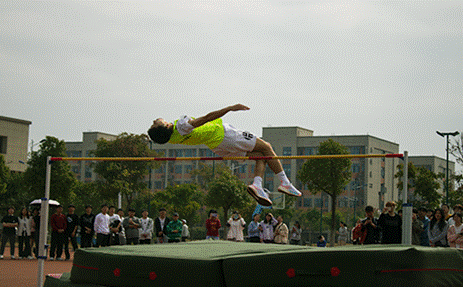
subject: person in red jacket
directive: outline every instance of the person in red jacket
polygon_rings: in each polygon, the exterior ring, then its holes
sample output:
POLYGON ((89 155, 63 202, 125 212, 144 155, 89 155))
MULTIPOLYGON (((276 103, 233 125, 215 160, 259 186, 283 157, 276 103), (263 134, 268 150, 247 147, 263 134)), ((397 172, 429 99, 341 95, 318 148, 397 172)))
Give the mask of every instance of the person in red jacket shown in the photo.
POLYGON ((219 230, 221 226, 220 220, 218 218, 217 211, 215 210, 210 210, 209 214, 209 218, 206 221, 206 228, 207 230, 206 239, 210 238, 214 240, 219 240, 219 230))
POLYGON ((65 231, 67 226, 67 221, 66 216, 62 213, 64 208, 60 205, 56 208, 56 212, 52 215, 50 220, 52 229, 51 239, 50 260, 55 260, 55 251, 56 253, 56 260, 63 260, 61 257, 65 243, 66 235, 65 231))

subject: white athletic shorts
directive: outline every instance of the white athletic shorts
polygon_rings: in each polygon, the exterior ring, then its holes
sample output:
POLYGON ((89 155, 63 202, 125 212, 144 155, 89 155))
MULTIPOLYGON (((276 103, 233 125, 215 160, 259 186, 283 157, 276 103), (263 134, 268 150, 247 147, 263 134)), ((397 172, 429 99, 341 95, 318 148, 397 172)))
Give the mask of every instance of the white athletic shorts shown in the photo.
POLYGON ((256 136, 248 131, 239 130, 228 124, 223 123, 225 133, 224 138, 221 144, 212 150, 216 154, 223 157, 230 157, 237 156, 239 157, 246 156, 247 152, 249 152, 253 150, 256 144, 256 136))

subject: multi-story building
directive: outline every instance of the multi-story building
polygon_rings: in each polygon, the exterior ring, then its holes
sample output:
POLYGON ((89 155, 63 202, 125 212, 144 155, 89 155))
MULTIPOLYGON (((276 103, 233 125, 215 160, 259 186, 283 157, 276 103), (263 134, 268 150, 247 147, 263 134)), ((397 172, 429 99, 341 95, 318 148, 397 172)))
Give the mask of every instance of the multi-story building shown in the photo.
MULTIPOLYGON (((339 207, 350 207, 371 205, 381 209, 387 201, 399 199, 394 177, 399 159, 395 158, 361 158, 352 160, 352 179, 340 196, 338 203, 339 207)), ((323 136, 314 136, 312 131, 298 127, 268 127, 263 129, 263 139, 271 143, 276 153, 283 155, 316 155, 321 142, 331 139, 347 147, 351 154, 381 154, 398 153, 399 145, 395 143, 369 135, 323 136)), ((296 205, 307 208, 323 206, 327 207, 331 204, 329 198, 320 194, 312 194, 296 179, 297 171, 305 160, 282 160, 283 168, 303 194, 296 205)), ((269 174, 270 178, 266 176, 265 182, 270 190, 278 187, 277 179, 269 174)))
MULTIPOLYGON (((399 159, 395 158, 373 158, 369 159, 353 159, 352 170, 352 180, 340 197, 338 203, 340 207, 356 207, 371 205, 381 209, 388 200, 398 200, 398 191, 396 187, 397 181, 394 177, 399 159)), ((264 127, 262 139, 271 143, 277 155, 309 155, 316 154, 320 143, 330 138, 348 147, 351 154, 379 154, 398 153, 399 149, 398 144, 369 135, 355 136, 314 136, 312 131, 298 127, 264 127)), ((159 169, 153 170, 150 177, 152 182, 151 186, 155 189, 161 189, 170 184, 188 183, 197 180, 189 173, 200 166, 198 161, 164 162, 159 169)), ((304 160, 291 159, 282 161, 283 168, 288 176, 302 192, 303 196, 297 200, 296 206, 302 208, 310 208, 324 206, 329 209, 329 198, 320 194, 312 195, 296 178, 298 168, 303 164, 304 160)), ((206 146, 190 146, 170 144, 159 145, 154 143, 151 148, 168 157, 176 157, 215 156, 206 146)), ((255 163, 251 161, 238 162, 234 161, 226 161, 225 164, 232 168, 237 176, 247 183, 252 183, 255 163)), ((278 179, 268 167, 264 176, 264 187, 275 193, 279 184, 278 179)), ((205 161, 206 164, 214 164, 209 161, 205 161)))
MULTIPOLYGON (((82 142, 65 142, 66 148, 66 152, 68 157, 89 157, 91 151, 97 150, 97 140, 104 138, 109 141, 114 140, 118 137, 115 135, 98 132, 84 132, 82 142)), ((90 161, 70 161, 71 170, 76 176, 78 180, 87 182, 89 181, 93 181, 96 179, 96 175, 92 170, 90 161)))
POLYGON ((0 116, 0 154, 2 154, 8 167, 14 172, 24 172, 26 169, 29 135, 29 126, 31 125, 31 121, 24 120, 0 116))

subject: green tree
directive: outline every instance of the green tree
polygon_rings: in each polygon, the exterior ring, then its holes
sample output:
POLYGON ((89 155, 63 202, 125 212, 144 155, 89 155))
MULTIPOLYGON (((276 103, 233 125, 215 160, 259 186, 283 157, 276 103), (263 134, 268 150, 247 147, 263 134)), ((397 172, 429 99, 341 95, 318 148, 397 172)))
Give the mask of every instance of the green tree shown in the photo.
POLYGON ((7 185, 9 181, 10 175, 10 171, 8 167, 5 162, 3 155, 0 154, 0 195, 6 193, 7 189, 7 185))
MULTIPOLYGON (((412 183, 413 183, 416 177, 417 172, 417 168, 412 164, 414 163, 409 162, 408 165, 408 185, 407 183, 408 190, 413 187, 412 183)), ((402 191, 403 191, 403 183, 404 169, 404 165, 402 164, 397 165, 398 170, 396 174, 395 173, 395 178, 398 178, 399 180, 397 184, 397 188, 402 191)))
MULTIPOLYGON (((119 192, 124 196, 127 202, 127 207, 130 207, 132 202, 135 198, 136 194, 147 188, 144 178, 149 173, 149 169, 155 169, 160 163, 145 161, 101 161, 93 165, 94 170, 101 178, 97 180, 99 190, 106 196, 112 198, 116 198, 119 192)), ((147 145, 149 141, 147 135, 142 134, 138 135, 122 133, 115 140, 111 141, 100 139, 97 142, 97 149, 91 153, 97 157, 156 157, 157 153, 149 149, 147 145)))
POLYGON ((438 182, 439 176, 435 173, 423 167, 419 167, 415 182, 415 188, 414 192, 415 196, 418 196, 431 207, 437 207, 441 199, 441 195, 437 191, 440 187, 440 183, 438 182))
POLYGON ((453 189, 449 189, 449 205, 452 207, 456 205, 457 204, 463 204, 463 174, 458 174, 460 175, 453 175, 451 179, 456 182, 456 189, 452 188, 453 189))
POLYGON ((198 211, 203 204, 204 192, 197 185, 193 184, 180 184, 182 185, 169 186, 165 189, 157 192, 154 196, 154 201, 156 206, 162 206, 169 210, 178 212, 181 218, 185 218, 190 225, 191 225, 197 222, 199 216, 198 211))
MULTIPOLYGON (((437 191, 440 187, 439 179, 441 176, 423 167, 416 167, 411 163, 409 163, 408 168, 408 189, 413 192, 415 196, 415 200, 411 200, 407 199, 407 201, 415 206, 424 206, 428 208, 434 208, 438 206, 441 199, 441 195, 437 191)), ((399 190, 403 190, 403 163, 398 166, 398 171, 395 176, 395 177, 399 179, 397 186, 399 190)))
POLYGON ((228 215, 229 211, 246 209, 249 204, 254 204, 254 201, 251 201, 246 191, 247 185, 229 172, 223 172, 216 176, 207 186, 208 191, 205 197, 205 202, 207 206, 218 208, 222 208, 224 213, 224 222, 228 221, 228 215))
MULTIPOLYGON (((352 161, 347 158, 327 158, 325 159, 308 159, 299 171, 297 177, 302 183, 307 184, 309 191, 314 194, 321 192, 327 193, 331 198, 332 207, 331 212, 331 240, 330 245, 334 246, 335 231, 337 230, 336 219, 336 209, 337 197, 342 193, 344 188, 351 181, 351 167, 352 161)), ((326 142, 321 142, 318 151, 318 155, 339 155, 348 154, 348 149, 344 146, 329 138, 326 142)))
POLYGON ((460 139, 455 140, 451 145, 449 149, 449 151, 455 158, 456 156, 456 162, 460 164, 461 165, 463 165, 463 134, 460 139))
MULTIPOLYGON (((45 189, 46 167, 46 161, 48 156, 57 157, 66 157, 66 150, 64 141, 62 141, 54 137, 48 136, 41 143, 38 151, 31 153, 31 157, 28 161, 28 166, 24 174, 24 184, 29 191, 31 196, 35 198, 39 198, 43 197, 45 189)), ((70 170, 70 165, 65 161, 54 161, 51 165, 50 192, 50 198, 63 202, 67 202, 72 195, 73 187, 76 182, 73 174, 70 170)))
POLYGON ((99 185, 95 182, 85 182, 77 181, 73 188, 72 196, 71 194, 68 204, 74 204, 76 207, 76 214, 83 214, 85 211, 85 206, 89 205, 93 206, 93 211, 98 211, 102 202, 110 204, 115 205, 117 198, 111 198, 106 194, 99 191, 99 185))
POLYGON ((207 188, 207 186, 215 177, 225 173, 225 174, 229 174, 231 173, 230 168, 223 163, 221 162, 215 162, 211 164, 208 164, 200 162, 199 164, 199 168, 192 171, 191 174, 194 176, 198 176, 198 183, 203 189, 207 188))

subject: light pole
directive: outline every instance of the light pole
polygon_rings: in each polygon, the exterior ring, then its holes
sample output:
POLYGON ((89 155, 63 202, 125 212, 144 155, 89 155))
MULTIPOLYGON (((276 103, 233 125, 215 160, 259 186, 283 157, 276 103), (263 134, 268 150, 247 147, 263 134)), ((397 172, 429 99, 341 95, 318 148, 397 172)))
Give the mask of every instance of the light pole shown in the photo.
POLYGON ((446 203, 448 206, 449 202, 449 197, 448 199, 449 193, 448 195, 449 191, 449 136, 456 136, 460 134, 458 133, 460 132, 456 131, 452 133, 444 133, 437 131, 436 132, 437 134, 445 138, 445 136, 447 137, 446 144, 446 203))

